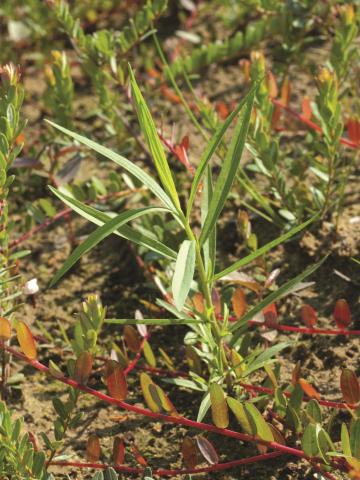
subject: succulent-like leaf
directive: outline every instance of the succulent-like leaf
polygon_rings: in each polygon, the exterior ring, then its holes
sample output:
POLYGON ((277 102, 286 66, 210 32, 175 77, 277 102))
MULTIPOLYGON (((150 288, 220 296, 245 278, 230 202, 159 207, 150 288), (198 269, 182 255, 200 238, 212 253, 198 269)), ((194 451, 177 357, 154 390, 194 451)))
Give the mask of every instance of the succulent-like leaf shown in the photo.
POLYGON ((354 405, 360 402, 360 388, 359 381, 356 375, 352 370, 346 368, 342 370, 340 380, 340 384, 342 393, 344 399, 347 404, 354 405))
POLYGON ((126 399, 128 389, 125 375, 119 363, 114 360, 109 360, 106 362, 104 376, 108 390, 110 396, 120 401, 126 399))
POLYGON ((317 313, 315 309, 311 306, 307 304, 304 304, 301 308, 301 312, 300 310, 302 320, 305 325, 309 328, 313 328, 316 324, 317 320, 317 313))
POLYGON ((197 445, 202 455, 209 464, 212 465, 219 463, 219 458, 217 453, 214 447, 211 442, 201 435, 200 435, 196 437, 197 445))
POLYGON ((11 325, 8 319, 4 318, 5 317, 0 317, 0 342, 5 342, 11 338, 11 325))
POLYGON ((125 452, 125 445, 123 439, 118 436, 114 438, 113 444, 112 459, 115 466, 123 465, 124 464, 125 452))
POLYGON ((337 326, 340 329, 344 329, 348 327, 351 322, 351 314, 349 306, 346 300, 344 299, 340 299, 336 301, 336 302, 333 313, 333 316, 337 326))
POLYGON ((240 288, 237 288, 234 292, 231 299, 234 312, 237 319, 240 319, 246 311, 247 307, 247 304, 244 290, 240 288))
POLYGON ((220 428, 227 428, 229 423, 228 408, 226 400, 225 395, 221 386, 216 383, 212 383, 209 388, 210 394, 211 405, 212 419, 215 425, 220 428))
POLYGON ((74 375, 74 379, 81 384, 86 384, 91 374, 93 363, 93 356, 90 352, 84 351, 79 354, 79 355, 75 363, 74 375))
POLYGON ((97 462, 99 459, 101 454, 101 450, 99 438, 94 434, 93 434, 91 435, 90 435, 87 441, 86 450, 86 456, 88 461, 91 462, 97 462))
POLYGON ((34 338, 29 328, 26 323, 22 321, 18 321, 16 325, 17 338, 21 349, 25 356, 33 360, 37 359, 37 355, 36 344, 34 338))
POLYGON ((300 378, 298 382, 304 392, 308 397, 320 400, 320 395, 317 391, 309 382, 302 378, 300 378))
POLYGON ((184 462, 187 467, 192 469, 196 467, 196 466, 199 462, 198 456, 197 447, 194 440, 191 438, 186 436, 182 442, 181 451, 184 462))
POLYGON ((141 341, 140 336, 138 332, 135 328, 130 325, 125 325, 124 330, 124 336, 125 342, 128 348, 131 352, 136 353, 140 350, 141 346, 141 341))

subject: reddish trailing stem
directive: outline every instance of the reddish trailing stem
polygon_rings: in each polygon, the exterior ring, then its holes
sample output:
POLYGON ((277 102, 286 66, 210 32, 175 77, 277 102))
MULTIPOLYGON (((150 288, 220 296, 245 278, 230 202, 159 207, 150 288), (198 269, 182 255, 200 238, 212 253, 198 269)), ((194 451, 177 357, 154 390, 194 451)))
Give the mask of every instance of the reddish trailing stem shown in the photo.
MULTIPOLYGON (((323 329, 313 328, 299 327, 287 325, 283 325, 277 324, 279 325, 271 325, 271 329, 275 329, 281 331, 286 331, 299 333, 311 335, 335 335, 356 336, 360 336, 360 330, 333 329, 323 329)), ((247 323, 252 326, 265 326, 267 324, 253 320, 251 320, 247 323)))
POLYGON ((137 364, 141 357, 145 344, 149 338, 150 337, 150 333, 147 333, 147 334, 143 339, 140 345, 139 351, 137 352, 135 357, 128 365, 124 371, 125 376, 127 376, 135 367, 136 369, 137 364))
MULTIPOLYGON (((192 474, 205 473, 219 471, 240 466, 242 465, 254 463, 278 457, 284 454, 278 452, 273 452, 269 453, 263 454, 237 460, 217 464, 206 467, 202 467, 190 469, 159 469, 153 470, 153 474, 161 476, 172 476, 188 474, 192 474)), ((104 470, 110 466, 116 471, 138 474, 142 474, 143 469, 134 467, 130 467, 122 465, 118 466, 109 465, 98 463, 70 462, 54 461, 49 465, 66 466, 77 468, 83 468, 102 469, 104 470)))

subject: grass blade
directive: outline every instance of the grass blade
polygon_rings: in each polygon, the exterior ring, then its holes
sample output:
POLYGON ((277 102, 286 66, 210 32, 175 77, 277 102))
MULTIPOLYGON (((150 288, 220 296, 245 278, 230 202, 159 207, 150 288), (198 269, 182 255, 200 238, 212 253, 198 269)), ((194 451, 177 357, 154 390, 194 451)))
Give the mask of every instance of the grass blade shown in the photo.
POLYGON ((74 250, 61 268, 55 275, 51 281, 49 287, 54 286, 63 276, 79 259, 83 254, 87 252, 122 225, 134 219, 146 214, 167 210, 161 207, 146 207, 124 212, 110 220, 102 226, 98 228, 87 237, 87 239, 74 250))
POLYGON ((214 275, 213 279, 218 280, 227 275, 235 271, 251 262, 256 259, 260 256, 263 255, 273 248, 287 240, 305 228, 319 217, 316 215, 305 222, 293 228, 288 232, 268 243, 254 252, 236 262, 222 271, 214 275))
POLYGON ((145 137, 162 184, 165 190, 171 199, 175 208, 179 212, 181 212, 180 202, 173 178, 169 167, 163 147, 158 135, 154 121, 138 86, 133 72, 129 64, 129 73, 133 99, 135 103, 138 119, 142 130, 145 137))
POLYGON ((201 246, 205 242, 216 225, 217 220, 222 210, 236 176, 237 171, 239 166, 246 139, 255 93, 254 87, 247 95, 245 105, 241 111, 235 128, 230 146, 224 161, 219 175, 214 188, 214 191, 208 214, 201 232, 199 241, 201 246))
POLYGON ((227 118, 224 122, 217 130, 208 144, 201 158, 194 177, 192 184, 189 198, 188 202, 186 218, 189 219, 196 194, 203 175, 208 164, 216 150, 220 144, 227 130, 236 116, 237 116, 247 101, 250 94, 255 91, 256 85, 249 91, 248 95, 243 98, 237 107, 227 118))
POLYGON ((231 341, 231 346, 235 346, 242 333, 238 331, 249 322, 255 315, 262 311, 265 307, 278 300, 284 296, 290 291, 299 283, 318 269, 326 259, 328 257, 326 256, 318 262, 310 266, 303 272, 279 287, 276 291, 272 292, 241 318, 241 319, 232 326, 231 330, 234 335, 231 341))
POLYGON ((51 125, 63 133, 71 137, 75 140, 95 151, 101 155, 113 161, 139 180, 143 184, 168 208, 175 213, 173 202, 157 182, 148 174, 144 170, 122 156, 103 146, 85 137, 58 125, 50 120, 45 120, 51 125))
MULTIPOLYGON (((165 257, 172 260, 176 260, 177 254, 176 252, 161 242, 144 234, 139 232, 135 229, 127 225, 124 225, 113 232, 115 234, 132 242, 143 246, 152 251, 159 253, 165 257)), ((99 226, 101 226, 113 218, 113 217, 104 212, 100 211, 89 205, 83 203, 74 198, 67 195, 60 191, 52 187, 49 187, 52 192, 69 207, 86 219, 99 226)))

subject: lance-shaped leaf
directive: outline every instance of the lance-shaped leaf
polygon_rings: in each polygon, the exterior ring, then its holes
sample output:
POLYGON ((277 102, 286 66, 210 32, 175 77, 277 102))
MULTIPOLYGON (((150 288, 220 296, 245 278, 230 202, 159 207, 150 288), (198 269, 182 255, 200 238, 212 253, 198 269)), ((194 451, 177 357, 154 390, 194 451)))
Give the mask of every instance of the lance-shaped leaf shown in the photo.
POLYGON ((93 356, 90 352, 84 351, 79 354, 79 355, 75 362, 74 375, 74 379, 78 382, 82 384, 86 384, 91 374, 93 363, 93 356))
POLYGON ((140 350, 141 346, 141 340, 138 332, 135 328, 130 325, 125 325, 124 330, 124 336, 125 342, 128 348, 131 352, 136 353, 140 350))
POLYGON ((360 402, 360 387, 358 379, 356 375, 352 370, 346 368, 342 371, 340 379, 340 383, 342 394, 344 399, 347 404, 354 405, 360 402))
POLYGON ((155 390, 150 387, 155 385, 149 375, 144 372, 140 373, 140 383, 143 395, 146 403, 152 412, 159 413, 162 408, 161 401, 158 396, 155 390))
POLYGON ((124 464, 125 454, 125 447, 123 439, 118 436, 114 438, 113 444, 112 459, 115 466, 119 466, 124 464))
POLYGON ((175 270, 172 282, 172 291, 176 308, 181 311, 188 295, 194 275, 196 255, 196 246, 194 240, 185 240, 180 247, 175 266, 175 270))
POLYGON ((113 161, 123 168, 129 173, 135 177, 159 198, 163 205, 167 206, 171 210, 175 212, 172 201, 157 182, 142 168, 136 165, 122 156, 105 147, 102 146, 97 143, 56 124, 46 119, 46 121, 63 133, 69 136, 103 156, 113 161))
POLYGON ((189 437, 185 437, 182 443, 181 450, 182 455, 184 462, 187 467, 192 469, 196 467, 196 466, 199 462, 198 456, 197 447, 193 439, 189 437))
POLYGON ((5 342, 11 338, 11 325, 8 319, 4 318, 5 317, 0 317, 0 342, 5 342))
POLYGON ((237 171, 239 166, 247 134, 254 98, 255 90, 251 90, 247 97, 244 108, 240 111, 239 118, 235 127, 229 149, 222 164, 221 170, 217 179, 206 219, 202 228, 199 241, 202 246, 216 225, 219 216, 223 208, 236 176, 237 171))
POLYGON ((235 345, 241 336, 241 328, 246 325, 248 321, 252 319, 267 306, 281 298, 290 292, 297 285, 310 275, 318 268, 320 267, 327 257, 325 257, 313 265, 309 266, 305 271, 295 277, 279 287, 276 291, 272 292, 254 307, 249 311, 238 321, 231 327, 231 331, 233 331, 234 335, 231 341, 231 345, 235 345))
POLYGON ((268 243, 254 252, 241 259, 237 261, 233 264, 222 271, 214 275, 214 280, 217 280, 243 267, 269 251, 292 237, 304 229, 311 223, 315 221, 319 217, 316 215, 303 223, 293 228, 286 233, 278 237, 272 241, 268 243))
MULTIPOLYGON (((171 249, 158 240, 148 236, 144 232, 140 233, 135 229, 127 225, 123 225, 123 226, 114 231, 113 233, 134 243, 145 247, 164 256, 166 258, 174 260, 176 259, 176 252, 171 249)), ((92 206, 81 203, 80 201, 65 194, 61 191, 49 186, 49 189, 61 200, 68 206, 84 218, 97 225, 101 226, 113 218, 113 217, 104 212, 98 210, 92 206)))
POLYGON ((138 464, 144 467, 146 467, 148 463, 146 459, 141 455, 137 447, 133 444, 131 448, 133 454, 138 464))
POLYGON ((128 389, 125 375, 119 363, 114 360, 107 360, 105 367, 104 376, 108 391, 110 396, 120 401, 126 399, 128 389))
POLYGON ((342 450, 344 454, 351 457, 352 455, 350 441, 350 436, 347 427, 345 423, 342 423, 341 430, 341 444, 342 450))
POLYGON ((360 459, 360 418, 357 418, 356 420, 351 423, 350 430, 350 445, 352 453, 355 458, 360 459))
POLYGON ((86 452, 86 456, 88 461, 91 462, 97 462, 99 459, 101 454, 101 450, 99 438, 94 434, 93 434, 91 435, 90 435, 87 441, 86 452))
POLYGON ((217 453, 214 447, 211 442, 201 435, 200 435, 196 437, 197 445, 199 449, 199 450, 205 459, 210 465, 214 465, 219 463, 219 458, 217 453))
POLYGON ((162 144, 158 135, 156 127, 150 112, 138 86, 134 74, 129 64, 129 74, 132 94, 135 104, 139 122, 149 148, 158 173, 159 177, 164 188, 167 193, 172 200, 173 204, 177 211, 181 211, 181 209, 178 195, 172 175, 166 157, 162 144))
POLYGON ((25 356, 33 360, 35 360, 37 356, 36 344, 33 336, 28 326, 22 321, 18 321, 16 325, 17 338, 21 349, 25 356))
POLYGON ((215 425, 219 428, 227 428, 229 423, 228 408, 226 400, 225 395, 221 386, 216 383, 212 383, 209 388, 210 394, 211 407, 212 419, 215 425))
POLYGON ((146 207, 124 212, 120 214, 104 224, 104 225, 98 228, 87 237, 87 239, 74 250, 64 264, 52 279, 49 286, 51 287, 55 285, 64 275, 80 258, 84 254, 96 246, 100 242, 121 226, 137 218, 146 214, 153 213, 160 210, 164 210, 165 209, 154 207, 146 207))
POLYGON ((243 98, 237 107, 227 118, 221 126, 220 126, 212 137, 205 150, 201 158, 195 174, 193 182, 191 188, 187 209, 187 218, 189 218, 191 213, 192 206, 202 178, 208 164, 211 159, 217 148, 221 142, 227 130, 235 118, 239 113, 247 102, 250 95, 252 95, 256 88, 256 85, 254 85, 247 95, 243 98))

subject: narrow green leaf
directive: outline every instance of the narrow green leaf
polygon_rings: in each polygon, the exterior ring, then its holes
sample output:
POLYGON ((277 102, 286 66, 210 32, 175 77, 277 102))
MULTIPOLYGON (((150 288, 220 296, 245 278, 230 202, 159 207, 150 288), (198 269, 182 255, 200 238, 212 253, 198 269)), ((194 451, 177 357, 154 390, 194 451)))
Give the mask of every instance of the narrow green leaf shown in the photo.
POLYGON ((239 330, 248 323, 247 322, 253 318, 267 306, 281 298, 294 288, 297 284, 301 282, 307 277, 320 267, 327 257, 327 256, 318 262, 310 266, 303 272, 279 287, 276 291, 272 292, 248 312, 237 322, 233 325, 231 329, 234 335, 231 341, 231 346, 235 346, 241 335, 241 331, 239 334, 239 330))
POLYGON ((103 146, 78 134, 58 125, 50 120, 45 120, 51 125, 63 133, 69 136, 103 156, 113 161, 135 177, 143 184, 167 207, 174 212, 176 212, 172 201, 157 182, 148 174, 144 170, 122 156, 103 146))
POLYGON ((224 136, 231 123, 241 110, 248 100, 249 97, 257 87, 254 85, 247 95, 243 98, 237 107, 227 118, 224 122, 217 130, 211 139, 206 148, 201 158, 194 177, 192 184, 189 198, 188 202, 186 218, 189 219, 196 194, 201 181, 203 175, 208 164, 224 136))
POLYGON ((347 427, 345 423, 342 423, 341 430, 341 445, 343 453, 347 456, 352 456, 352 453, 350 443, 350 436, 347 427))
POLYGON ((252 89, 247 96, 245 107, 241 110, 237 124, 235 128, 230 146, 225 158, 214 188, 213 196, 210 204, 209 211, 200 235, 200 244, 202 245, 206 240, 215 226, 218 218, 222 210, 236 176, 237 171, 239 166, 246 138, 252 109, 254 100, 255 89, 252 89))
POLYGON ((273 248, 284 242, 305 228, 319 217, 316 215, 305 222, 291 229, 291 230, 268 243, 254 252, 241 259, 237 261, 233 264, 222 271, 214 275, 213 279, 218 280, 227 275, 231 273, 248 264, 266 253, 273 248))
MULTIPOLYGON (((208 239, 204 242, 203 247, 204 258, 205 268, 208 278, 212 278, 214 271, 216 259, 216 229, 213 229, 212 233, 210 234, 208 239)), ((211 170, 209 165, 206 169, 206 173, 204 177, 202 193, 201 200, 201 221, 203 225, 207 216, 212 198, 213 194, 212 175, 211 170)))
POLYGON ((182 309, 188 295, 194 274, 195 267, 196 249, 195 240, 186 240, 181 244, 175 266, 175 270, 172 283, 172 291, 175 305, 178 310, 182 309))
POLYGON ((157 170, 160 179, 165 190, 172 200, 176 210, 181 211, 180 201, 178 195, 165 153, 159 137, 157 131, 154 121, 138 86, 133 72, 129 64, 129 74, 132 93, 136 108, 138 119, 142 130, 145 137, 157 170))
POLYGON ((87 239, 74 250, 61 268, 55 275, 51 281, 49 287, 54 286, 63 276, 79 259, 82 255, 94 247, 105 238, 122 225, 134 219, 146 214, 167 210, 161 207, 145 207, 142 208, 124 212, 120 214, 102 226, 98 228, 87 237, 87 239))
MULTIPOLYGON (((176 252, 165 245, 161 242, 135 230, 135 229, 127 225, 123 225, 123 226, 114 231, 113 233, 134 243, 141 245, 170 259, 175 260, 177 255, 176 252)), ((61 200, 67 205, 84 218, 99 226, 103 225, 114 217, 109 215, 79 201, 74 198, 70 197, 59 190, 55 189, 49 185, 49 189, 61 200)))

